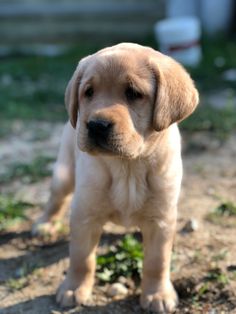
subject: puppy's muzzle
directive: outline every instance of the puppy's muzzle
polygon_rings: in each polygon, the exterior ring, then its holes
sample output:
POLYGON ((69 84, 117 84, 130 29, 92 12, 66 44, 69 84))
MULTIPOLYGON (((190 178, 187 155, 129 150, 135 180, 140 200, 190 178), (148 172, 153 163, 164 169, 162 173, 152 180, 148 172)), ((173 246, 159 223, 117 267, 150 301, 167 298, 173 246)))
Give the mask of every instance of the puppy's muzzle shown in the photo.
POLYGON ((109 138, 112 132, 113 127, 113 123, 107 120, 97 119, 96 120, 92 120, 87 123, 88 135, 89 139, 92 140, 95 145, 102 147, 106 146, 108 144, 109 138))

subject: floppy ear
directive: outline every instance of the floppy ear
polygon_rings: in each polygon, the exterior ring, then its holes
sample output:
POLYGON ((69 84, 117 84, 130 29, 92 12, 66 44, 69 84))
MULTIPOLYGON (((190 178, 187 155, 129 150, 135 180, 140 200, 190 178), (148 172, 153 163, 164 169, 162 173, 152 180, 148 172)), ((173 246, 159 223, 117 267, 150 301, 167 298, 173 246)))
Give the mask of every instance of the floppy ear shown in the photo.
POLYGON ((153 121, 153 126, 156 131, 160 131, 169 127, 173 123, 181 121, 191 114, 195 109, 199 100, 198 93, 190 76, 182 66, 169 57, 156 53, 156 57, 152 58, 152 68, 155 74, 156 84, 156 97, 154 106, 153 121))
POLYGON ((80 61, 67 86, 66 88, 65 95, 65 105, 68 112, 69 117, 71 124, 75 129, 76 127, 77 119, 79 107, 79 102, 78 104, 79 99, 78 94, 79 87, 83 72, 84 66, 84 62, 87 57, 80 61))
POLYGON ((79 81, 78 70, 76 69, 66 88, 65 95, 65 105, 68 112, 69 117, 71 124, 73 127, 74 128, 76 127, 78 110, 78 95, 79 81))

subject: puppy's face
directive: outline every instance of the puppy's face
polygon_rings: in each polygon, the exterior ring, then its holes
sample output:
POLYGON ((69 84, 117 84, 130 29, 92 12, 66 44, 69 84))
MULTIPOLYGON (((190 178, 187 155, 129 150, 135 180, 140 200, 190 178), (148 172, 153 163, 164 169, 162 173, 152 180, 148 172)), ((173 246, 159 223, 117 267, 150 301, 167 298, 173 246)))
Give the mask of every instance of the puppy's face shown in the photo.
POLYGON ((153 106, 155 94, 155 84, 154 79, 145 62, 146 60, 141 58, 137 59, 132 57, 125 52, 112 52, 108 51, 89 58, 80 82, 78 97, 79 99, 79 146, 81 150, 92 153, 103 152, 101 153, 116 154, 130 158, 138 156, 142 151, 145 138, 151 131, 153 106))
POLYGON ((193 111, 197 103, 197 93, 190 78, 182 68, 171 59, 149 48, 133 44, 122 44, 102 50, 97 53, 82 60, 68 85, 66 93, 66 103, 72 125, 78 127, 78 145, 81 150, 93 154, 101 153, 121 156, 127 158, 136 158, 144 153, 148 139, 153 133, 165 129, 171 124, 182 119, 193 111))

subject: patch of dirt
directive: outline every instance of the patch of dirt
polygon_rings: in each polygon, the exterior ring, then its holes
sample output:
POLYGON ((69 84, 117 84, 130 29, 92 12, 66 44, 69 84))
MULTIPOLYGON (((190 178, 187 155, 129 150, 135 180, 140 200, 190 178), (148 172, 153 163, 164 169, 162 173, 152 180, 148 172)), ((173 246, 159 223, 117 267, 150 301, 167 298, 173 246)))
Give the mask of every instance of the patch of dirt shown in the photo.
MULTIPOLYGON (((222 200, 236 202, 236 134, 232 134, 226 141, 220 142, 207 133, 199 133, 192 136, 183 136, 184 146, 183 160, 185 169, 181 196, 179 206, 178 228, 175 241, 172 268, 172 278, 180 298, 180 303, 176 313, 236 313, 236 243, 235 232, 236 224, 225 225, 212 223, 206 220, 206 215, 216 208, 222 200), (194 219, 197 223, 198 229, 190 233, 183 232, 182 229, 190 218, 194 219)), ((59 242, 51 243, 45 243, 38 239, 32 238, 30 233, 31 223, 41 210, 39 205, 47 201, 50 178, 43 178, 38 182, 31 184, 23 183, 19 181, 9 182, 0 187, 0 193, 5 194, 11 192, 18 196, 22 200, 38 205, 27 211, 29 220, 12 228, 1 234, 0 241, 0 314, 61 314, 84 313, 144 313, 139 306, 138 299, 140 291, 139 287, 130 287, 128 296, 122 299, 107 297, 107 285, 101 286, 97 280, 90 306, 66 310, 59 308, 55 301, 55 292, 64 275, 68 265, 68 239, 65 235, 59 242)), ((24 125, 18 122, 12 134, 0 140, 1 149, 0 153, 1 173, 7 170, 16 161, 32 161, 38 154, 55 158, 63 124, 57 124, 52 127, 51 123, 24 125)), ((124 232, 123 228, 107 225, 98 251, 103 252, 104 248, 114 243, 124 232)))

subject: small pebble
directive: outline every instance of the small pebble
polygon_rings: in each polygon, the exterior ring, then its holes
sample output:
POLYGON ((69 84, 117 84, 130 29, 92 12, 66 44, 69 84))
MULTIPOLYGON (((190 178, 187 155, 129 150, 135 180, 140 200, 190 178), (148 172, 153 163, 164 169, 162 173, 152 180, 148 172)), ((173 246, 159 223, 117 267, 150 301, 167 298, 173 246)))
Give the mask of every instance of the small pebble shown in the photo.
POLYGON ((196 219, 192 218, 188 220, 182 229, 182 232, 193 232, 197 230, 198 230, 199 226, 198 221, 196 219))
POLYGON ((135 284, 133 280, 131 278, 127 278, 123 276, 121 276, 118 278, 118 282, 122 284, 128 288, 129 289, 133 289, 135 288, 135 284))
POLYGON ((126 285, 127 281, 127 278, 123 276, 121 276, 118 278, 118 282, 124 285, 126 285))
POLYGON ((107 291, 107 295, 111 297, 114 297, 120 295, 127 295, 128 293, 128 289, 122 284, 118 282, 116 283, 114 283, 110 286, 109 287, 107 291))

